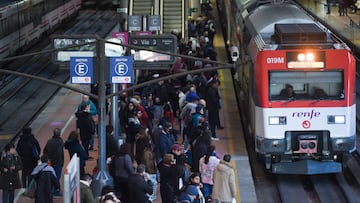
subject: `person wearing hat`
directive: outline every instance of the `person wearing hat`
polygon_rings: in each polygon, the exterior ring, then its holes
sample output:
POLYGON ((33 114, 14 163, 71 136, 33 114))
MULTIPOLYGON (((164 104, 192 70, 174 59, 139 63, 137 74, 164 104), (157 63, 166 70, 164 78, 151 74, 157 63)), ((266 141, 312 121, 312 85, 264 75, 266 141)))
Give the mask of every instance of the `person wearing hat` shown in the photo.
POLYGON ((175 162, 174 155, 172 154, 165 154, 162 161, 158 164, 160 175, 160 190, 161 198, 163 203, 175 203, 176 201, 176 195, 178 191, 178 186, 177 188, 178 183, 178 179, 175 167, 174 166, 175 162))

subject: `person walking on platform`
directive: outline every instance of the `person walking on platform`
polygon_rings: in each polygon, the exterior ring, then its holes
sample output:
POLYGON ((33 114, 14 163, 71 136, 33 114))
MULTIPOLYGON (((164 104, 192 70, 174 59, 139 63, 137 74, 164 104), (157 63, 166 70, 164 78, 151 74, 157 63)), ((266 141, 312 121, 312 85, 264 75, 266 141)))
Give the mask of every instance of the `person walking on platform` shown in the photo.
POLYGON ((91 137, 89 145, 89 150, 93 150, 94 140, 95 132, 97 128, 99 118, 98 117, 98 111, 96 106, 90 99, 88 95, 83 95, 82 97, 82 101, 78 104, 77 111, 77 113, 82 111, 81 107, 83 103, 84 103, 88 104, 90 108, 89 109, 88 111, 95 126, 94 128, 95 128, 94 132, 91 135, 91 137))
POLYGON ((213 175, 214 177, 214 183, 212 197, 214 200, 220 203, 230 203, 236 196, 236 195, 235 172, 231 163, 231 155, 227 153, 219 163, 215 170, 213 175))
MULTIPOLYGON (((53 137, 48 140, 44 148, 44 153, 48 156, 52 166, 54 168, 57 179, 60 184, 60 181, 62 170, 64 163, 64 143, 61 137, 61 129, 56 127, 53 131, 53 137)), ((55 195, 60 195, 60 191, 55 191, 55 195)))
POLYGON ((35 167, 31 174, 34 178, 36 181, 35 202, 36 203, 52 203, 53 201, 53 190, 58 191, 60 190, 60 186, 56 176, 54 168, 50 165, 49 159, 47 155, 45 153, 41 158, 41 164, 35 167))
POLYGON ((22 132, 22 134, 17 144, 16 150, 20 156, 23 164, 22 175, 22 182, 24 189, 28 186, 31 181, 31 173, 33 170, 37 165, 40 158, 40 154, 41 150, 38 140, 36 139, 32 133, 32 131, 31 127, 25 127, 22 132))
POLYGON ((68 150, 70 158, 71 159, 75 153, 76 153, 80 160, 80 176, 84 174, 85 174, 85 161, 89 159, 89 157, 82 145, 81 145, 79 140, 79 136, 78 132, 74 130, 70 132, 69 136, 64 145, 66 150, 68 150))
POLYGON ((5 150, 4 154, 2 154, 0 162, 0 187, 3 191, 2 202, 5 203, 13 203, 14 201, 15 189, 17 189, 21 187, 19 172, 22 168, 22 163, 21 159, 16 152, 15 147, 13 143, 9 143, 5 146, 5 150))
POLYGON ((96 203, 98 202, 96 198, 94 196, 90 187, 91 183, 92 183, 93 177, 89 174, 85 173, 87 174, 83 174, 80 179, 80 203, 96 203))
POLYGON ((83 146, 87 154, 89 155, 89 149, 91 148, 90 144, 91 142, 92 136, 95 132, 95 124, 91 117, 90 112, 90 105, 84 102, 81 107, 81 111, 75 114, 77 118, 76 125, 77 129, 79 129, 81 143, 83 146))

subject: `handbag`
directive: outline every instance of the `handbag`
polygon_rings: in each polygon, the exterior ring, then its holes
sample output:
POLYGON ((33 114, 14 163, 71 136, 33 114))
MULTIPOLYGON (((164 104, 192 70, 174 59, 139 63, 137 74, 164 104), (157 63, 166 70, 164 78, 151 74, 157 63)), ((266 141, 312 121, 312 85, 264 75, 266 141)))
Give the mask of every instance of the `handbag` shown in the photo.
POLYGON ((23 194, 23 195, 28 197, 31 198, 35 198, 35 196, 37 185, 35 179, 32 179, 29 185, 26 189, 24 193, 23 194))

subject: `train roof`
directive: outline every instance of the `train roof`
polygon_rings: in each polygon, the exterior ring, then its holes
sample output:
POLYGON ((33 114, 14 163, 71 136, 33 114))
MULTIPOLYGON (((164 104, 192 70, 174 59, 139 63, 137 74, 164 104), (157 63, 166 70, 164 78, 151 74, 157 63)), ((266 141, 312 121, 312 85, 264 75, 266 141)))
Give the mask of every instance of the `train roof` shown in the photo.
POLYGON ((314 23, 313 19, 304 12, 299 9, 299 8, 292 4, 266 4, 260 6, 251 13, 250 13, 248 17, 245 21, 246 26, 255 33, 263 35, 270 34, 274 34, 275 30, 275 24, 291 24, 310 23, 314 23))
POLYGON ((3 2, 1 0, 0 3, 0 19, 2 19, 6 18, 11 15, 29 7, 34 6, 39 3, 45 1, 43 0, 26 0, 8 1, 7 0, 3 2))

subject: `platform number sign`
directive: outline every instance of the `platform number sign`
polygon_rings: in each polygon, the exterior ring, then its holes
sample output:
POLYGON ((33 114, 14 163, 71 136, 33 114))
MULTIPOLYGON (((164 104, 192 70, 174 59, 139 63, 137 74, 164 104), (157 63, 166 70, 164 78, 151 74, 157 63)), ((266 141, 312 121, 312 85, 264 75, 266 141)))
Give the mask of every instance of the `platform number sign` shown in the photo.
POLYGON ((93 58, 91 57, 71 57, 70 60, 70 71, 71 83, 76 84, 90 84, 92 83, 93 73, 93 58))
POLYGON ((120 57, 110 57, 110 81, 113 85, 115 83, 119 83, 126 84, 133 83, 133 58, 130 56, 124 56, 120 57))

